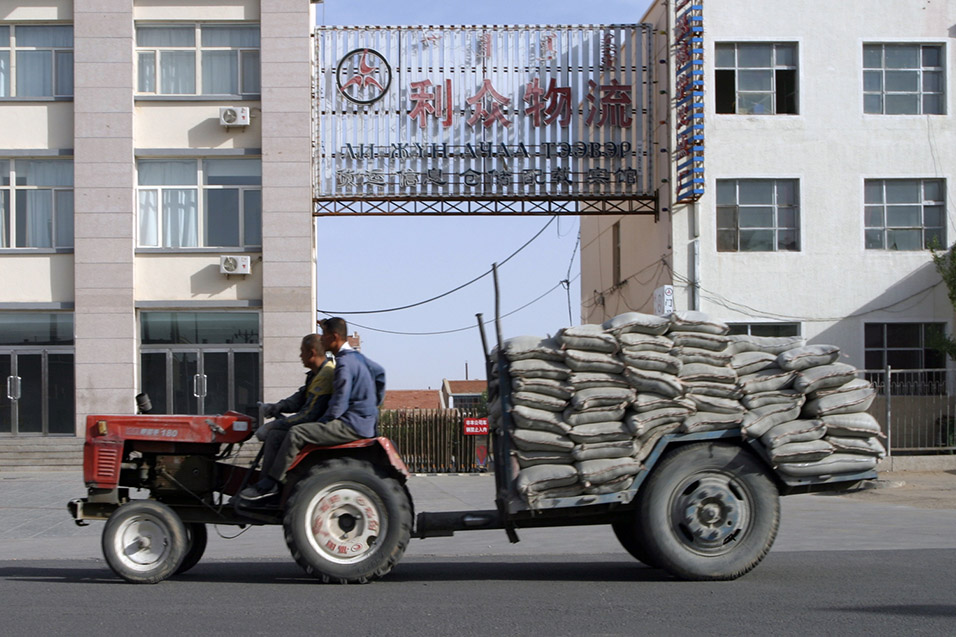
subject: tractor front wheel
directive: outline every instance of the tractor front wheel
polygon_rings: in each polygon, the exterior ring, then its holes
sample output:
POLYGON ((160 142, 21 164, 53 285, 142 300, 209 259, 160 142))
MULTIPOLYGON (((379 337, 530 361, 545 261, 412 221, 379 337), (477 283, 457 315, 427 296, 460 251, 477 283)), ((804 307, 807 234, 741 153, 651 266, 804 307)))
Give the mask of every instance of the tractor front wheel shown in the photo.
POLYGON ((187 534, 185 526, 180 517, 168 506, 152 500, 139 500, 123 504, 110 515, 104 527, 102 538, 102 548, 106 561, 115 574, 132 583, 152 584, 166 579, 175 573, 180 566, 187 549, 187 534))

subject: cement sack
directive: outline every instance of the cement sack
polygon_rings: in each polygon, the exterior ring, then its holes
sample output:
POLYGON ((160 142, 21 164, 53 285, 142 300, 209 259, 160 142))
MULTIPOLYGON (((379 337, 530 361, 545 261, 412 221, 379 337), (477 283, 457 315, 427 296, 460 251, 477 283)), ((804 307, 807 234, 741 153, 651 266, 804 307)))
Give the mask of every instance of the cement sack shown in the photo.
POLYGON ((547 431, 523 429, 515 429, 512 433, 512 439, 517 449, 524 451, 541 451, 558 452, 563 451, 569 454, 574 446, 574 442, 568 437, 564 435, 547 431))
POLYGON ((575 411, 571 409, 566 409, 562 416, 563 420, 572 427, 598 422, 615 421, 621 421, 625 413, 625 407, 612 409, 602 409, 580 412, 575 411))
POLYGON ((798 419, 781 423, 771 428, 760 437, 760 441, 766 448, 771 449, 788 443, 807 442, 823 438, 827 432, 826 427, 820 419, 802 420, 798 419))
POLYGON ((820 390, 840 386, 855 379, 857 371, 855 367, 842 363, 834 363, 832 364, 808 368, 796 373, 793 383, 793 388, 804 393, 809 393, 820 390))
POLYGON ((563 353, 559 342, 552 338, 543 338, 536 336, 518 336, 504 340, 503 351, 506 358, 510 361, 529 359, 539 359, 557 361, 563 361, 563 353))
POLYGON ((514 455, 520 468, 524 468, 542 464, 571 464, 575 461, 570 453, 565 452, 543 451, 529 451, 515 450, 514 455))
POLYGON ((520 392, 525 391, 543 394, 566 401, 570 399, 574 389, 568 382, 544 378, 529 378, 520 376, 512 378, 512 388, 514 392, 520 392))
POLYGON ((632 435, 630 431, 624 423, 620 421, 606 421, 586 424, 574 427, 567 436, 575 443, 582 444, 625 441, 632 440, 632 435))
POLYGON ((675 357, 681 362, 685 364, 694 363, 701 363, 709 365, 723 366, 730 365, 732 359, 732 355, 725 351, 718 351, 684 346, 686 347, 676 347, 671 350, 670 354, 675 357))
POLYGON ((825 416, 821 418, 827 429, 828 435, 848 437, 860 437, 883 436, 880 424, 870 413, 855 413, 825 416))
POLYGON ((512 393, 512 401, 514 405, 555 412, 561 412, 566 408, 568 400, 557 398, 544 394, 528 391, 520 391, 512 393))
POLYGON ((627 475, 601 484, 585 487, 584 493, 590 495, 603 495, 625 491, 631 488, 636 478, 632 475, 627 475))
POLYGON ((681 406, 665 407, 651 411, 638 413, 630 412, 624 417, 624 422, 635 437, 639 437, 660 426, 671 423, 681 423, 688 417, 694 414, 696 410, 681 406))
POLYGON ((679 426, 678 430, 685 433, 691 433, 729 429, 733 429, 740 425, 744 413, 729 413, 707 412, 698 411, 698 412, 686 418, 679 426))
POLYGON ((783 390, 757 392, 744 394, 741 399, 742 404, 749 409, 755 409, 775 404, 785 404, 792 408, 795 407, 801 407, 805 402, 806 398, 804 394, 791 389, 781 389, 783 390))
POLYGON ((630 385, 640 392, 651 392, 673 398, 681 396, 684 392, 684 388, 681 382, 676 376, 659 372, 638 369, 633 367, 626 367, 624 375, 630 385))
POLYGON ((871 386, 852 390, 854 391, 836 393, 807 401, 803 408, 804 415, 813 417, 864 412, 871 406, 877 394, 877 390, 871 386))
POLYGON ((625 476, 632 476, 638 473, 643 469, 643 465, 632 458, 618 458, 610 459, 589 460, 575 463, 580 482, 586 487, 606 483, 625 476))
POLYGON ((837 394, 850 392, 861 389, 867 389, 873 387, 872 383, 866 380, 859 378, 854 379, 840 386, 814 391, 807 394, 807 400, 813 400, 837 394))
POLYGON ((630 408, 639 413, 660 409, 666 407, 681 407, 689 409, 693 412, 697 409, 692 401, 684 397, 671 397, 660 394, 648 392, 638 392, 636 397, 630 408))
POLYGON ((603 323, 602 327, 609 332, 613 333, 617 336, 628 333, 639 333, 655 335, 662 335, 670 328, 671 322, 668 318, 634 312, 627 312, 614 317, 603 323))
POLYGON ((618 373, 596 372, 572 372, 568 379, 568 383, 572 387, 572 391, 598 387, 622 387, 626 388, 630 386, 624 377, 618 373))
POLYGON ((819 461, 804 463, 781 463, 776 467, 779 472, 793 477, 824 476, 870 471, 875 468, 878 461, 876 457, 842 453, 835 453, 819 461))
POLYGON ((689 393, 685 396, 694 402, 698 412, 711 412, 733 414, 742 414, 745 410, 744 406, 737 400, 728 398, 724 398, 702 394, 689 393))
POLYGON ((732 355, 730 365, 737 372, 738 376, 742 376, 754 373, 772 367, 777 367, 775 355, 761 351, 747 351, 732 355))
POLYGON ((779 405, 771 405, 748 411, 742 416, 742 432, 745 437, 753 439, 759 438, 772 428, 782 423, 797 419, 800 413, 800 407, 791 408, 787 405, 777 404, 779 405))
POLYGON ((668 354, 644 350, 633 350, 626 348, 620 352, 618 356, 626 365, 634 367, 638 369, 654 371, 676 375, 681 370, 682 362, 679 358, 668 354))
POLYGON ((720 352, 725 351, 728 343, 728 337, 719 335, 702 332, 673 331, 668 333, 669 338, 673 341, 675 348, 682 348, 687 347, 715 351, 720 352))
POLYGON ((742 391, 736 384, 732 384, 708 381, 693 381, 689 382, 685 381, 684 384, 686 395, 695 394, 718 397, 727 399, 740 400, 744 395, 742 391))
POLYGON ((697 311, 684 311, 671 314, 670 319, 673 330, 705 333, 719 335, 726 335, 729 331, 729 326, 725 323, 712 318, 705 313, 697 311))
POLYGON ((565 349, 565 363, 569 369, 578 372, 593 372, 620 373, 624 370, 625 364, 612 354, 603 352, 596 352, 574 349, 565 349))
POLYGON ((672 340, 662 335, 643 334, 641 333, 634 332, 630 333, 622 333, 617 336, 619 343, 622 348, 628 348, 634 350, 638 350, 655 351, 661 353, 669 353, 674 347, 672 340))
POLYGON ((576 445, 572 451, 571 456, 574 461, 581 461, 599 459, 606 459, 627 457, 631 457, 635 451, 635 444, 634 440, 623 440, 619 441, 592 443, 587 443, 576 445))
POLYGON ((804 338, 796 336, 788 337, 765 337, 746 335, 728 335, 728 350, 735 354, 750 351, 758 351, 776 355, 794 348, 804 346, 806 342, 804 338))
POLYGON ((520 405, 517 405, 512 408, 511 413, 516 427, 523 429, 528 429, 551 432, 558 434, 567 434, 571 428, 569 424, 564 421, 561 414, 553 412, 520 405))
POLYGON ((574 465, 561 464, 553 465, 543 464, 522 469, 519 473, 516 480, 517 490, 524 495, 541 492, 543 490, 569 486, 579 482, 579 475, 577 469, 574 465))
POLYGON ((559 331, 557 339, 565 349, 571 349, 610 353, 617 352, 619 346, 616 338, 611 334, 606 332, 600 325, 585 324, 577 326, 565 328, 559 331))
POLYGON ((783 370, 778 367, 770 367, 754 373, 741 376, 738 381, 741 388, 745 394, 752 394, 762 392, 777 391, 789 388, 792 384, 796 372, 787 370, 783 370))
POLYGON ((882 459, 886 456, 886 450, 882 443, 875 437, 866 438, 852 437, 827 436, 826 439, 834 448, 837 452, 857 454, 872 456, 882 459))
POLYGON ((571 410, 578 412, 598 410, 611 410, 624 409, 633 402, 636 397, 636 391, 629 387, 596 387, 579 390, 575 392, 570 401, 571 410))
POLYGON ((683 383, 694 382, 709 382, 724 383, 733 385, 737 383, 737 375, 731 367, 727 366, 718 366, 699 363, 685 364, 678 375, 678 377, 683 383))
POLYGON ((776 465, 780 463, 795 462, 807 463, 821 460, 831 455, 834 451, 834 447, 826 439, 821 439, 803 442, 790 442, 770 449, 771 461, 776 465))
POLYGON ((633 456, 637 461, 642 461, 650 455, 662 437, 678 430, 682 424, 679 423, 672 423, 660 426, 635 441, 637 449, 633 456))
POLYGON ((571 372, 570 368, 562 362, 532 358, 513 361, 508 367, 509 374, 513 377, 542 378, 547 378, 559 380, 563 380, 567 379, 571 372))
POLYGON ((812 367, 832 364, 838 360, 840 353, 839 348, 833 345, 820 344, 822 345, 809 345, 793 349, 780 353, 777 357, 777 365, 784 370, 800 371, 812 367))

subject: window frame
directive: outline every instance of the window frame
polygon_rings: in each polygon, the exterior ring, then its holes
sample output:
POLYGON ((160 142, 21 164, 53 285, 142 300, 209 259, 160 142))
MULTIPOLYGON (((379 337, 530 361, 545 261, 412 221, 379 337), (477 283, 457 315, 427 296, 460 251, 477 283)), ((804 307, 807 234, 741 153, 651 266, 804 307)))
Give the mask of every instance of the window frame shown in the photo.
POLYGON ((20 22, 0 25, 0 28, 8 29, 8 41, 6 45, 0 45, 0 54, 7 53, 8 71, 5 84, 0 81, 0 100, 41 101, 72 100, 74 96, 74 32, 72 23, 41 23, 20 22), (31 52, 50 52, 49 71, 49 94, 38 95, 21 94, 18 69, 20 65, 18 59, 22 54, 31 52), (69 30, 69 45, 24 46, 18 42, 17 30, 37 27, 63 28, 69 30), (66 92, 60 92, 60 83, 66 81, 58 71, 58 60, 68 55, 69 61, 64 67, 69 69, 69 86, 66 92))
POLYGON ((715 113, 719 115, 753 115, 760 116, 783 115, 800 115, 799 95, 800 43, 796 41, 783 42, 771 41, 733 41, 731 42, 716 42, 714 46, 714 83, 716 100, 715 113), (752 67, 740 67, 739 46, 768 46, 772 47, 770 66, 752 67), (741 71, 764 70, 770 70, 771 84, 769 90, 748 90, 740 88, 741 71), (742 94, 770 94, 772 110, 761 112, 740 112, 742 94), (786 89, 779 86, 781 71, 793 71, 792 96, 792 110, 781 110, 781 101, 788 99, 779 92, 786 89), (723 80, 728 82, 725 75, 722 81, 721 76, 728 72, 733 72, 733 110, 722 110, 720 98, 723 80), (719 52, 722 47, 733 47, 734 63, 732 67, 719 65, 719 52), (792 49, 793 63, 789 64, 778 62, 778 50, 784 46, 792 49))
POLYGON ((930 249, 935 246, 940 249, 947 247, 947 182, 946 178, 895 177, 893 178, 864 178, 863 183, 863 243, 865 251, 902 252, 916 252, 930 249), (886 188, 888 183, 911 182, 918 182, 921 193, 921 202, 888 202, 886 188), (920 207, 920 226, 889 226, 889 212, 892 207, 920 207), (918 230, 920 234, 920 247, 911 249, 887 248, 889 233, 893 230, 918 230), (926 226, 927 208, 940 208, 941 225, 926 226), (927 186, 930 182, 939 184, 940 200, 928 200, 926 196, 927 186), (876 202, 869 201, 871 184, 880 184, 881 201, 876 202), (881 208, 882 225, 870 225, 870 216, 877 207, 881 208), (870 237, 876 230, 881 232, 881 247, 870 247, 870 237), (933 230, 938 230, 938 233, 932 233, 933 230))
POLYGON ((252 62, 247 59, 254 52, 254 64, 261 69, 261 27, 259 23, 249 22, 192 22, 180 23, 158 22, 137 22, 134 49, 135 70, 134 93, 135 98, 182 98, 186 97, 215 100, 227 97, 233 99, 258 99, 261 95, 261 72, 256 73, 259 86, 248 90, 244 85, 244 66, 252 62), (203 52, 235 52, 236 62, 236 74, 234 78, 238 91, 233 93, 205 93, 203 83, 203 52), (193 92, 162 92, 163 77, 161 60, 163 52, 182 53, 193 52, 193 92), (220 46, 204 45, 202 39, 203 29, 207 27, 255 28, 258 45, 254 46, 220 46), (193 44, 189 46, 164 45, 160 46, 139 45, 139 28, 158 28, 181 29, 189 27, 193 28, 193 44), (142 81, 142 55, 153 54, 152 69, 153 90, 143 90, 142 81))
POLYGON ((762 178, 741 177, 737 178, 720 178, 715 181, 718 198, 715 204, 715 252, 726 254, 743 253, 802 253, 802 227, 800 193, 800 179, 793 177, 772 177, 762 178), (767 202, 750 204, 741 202, 740 187, 741 182, 769 182, 773 188, 773 202, 768 205, 767 202), (764 231, 773 231, 773 247, 767 250, 755 250, 741 249, 741 230, 764 231), (741 209, 763 209, 772 208, 773 226, 740 226, 741 209), (790 181, 794 186, 794 201, 792 206, 780 205, 779 200, 779 184, 790 181), (734 182, 734 204, 720 203, 721 183, 734 182), (781 226, 780 221, 780 211, 787 207, 793 207, 794 226, 781 226), (791 249, 780 249, 781 232, 793 231, 795 248, 791 249), (721 233, 734 232, 734 249, 725 249, 721 247, 722 238, 721 233), (726 212, 733 208, 734 226, 721 225, 721 211, 726 212))
POLYGON ((802 335, 802 324, 798 322, 728 322, 727 324, 730 328, 729 335, 745 335, 767 337, 783 337, 796 336, 798 337, 802 335), (754 334, 754 328, 758 328, 757 331, 763 331, 759 328, 769 328, 784 331, 789 331, 791 327, 794 334, 754 334))
MULTIPOLYGON (((73 159, 41 157, 1 157, 0 164, 6 163, 9 167, 9 172, 0 171, 0 253, 21 253, 25 251, 50 253, 59 252, 73 252, 75 244, 75 186, 73 168, 73 159), (21 232, 30 232, 30 228, 20 230, 18 221, 21 215, 20 202, 26 202, 28 192, 50 192, 50 216, 47 222, 49 245, 17 245, 21 232), (21 178, 17 168, 18 162, 22 167, 25 162, 53 162, 70 163, 70 184, 47 185, 19 183, 21 178), (68 213, 59 207, 64 203, 58 193, 69 193, 68 235, 63 236, 64 242, 60 242, 62 232, 66 233, 67 229, 59 227, 66 222, 64 216, 68 213), (4 185, 5 180, 10 182, 4 185)), ((26 217, 30 216, 30 211, 24 209, 22 214, 26 217)))
POLYGON ((947 98, 946 43, 936 42, 902 41, 884 41, 880 42, 863 42, 861 50, 861 89, 862 111, 864 115, 889 116, 939 115, 944 117, 947 113, 947 98), (919 46, 919 65, 914 67, 886 67, 886 47, 919 46), (918 75, 918 88, 914 91, 886 91, 886 71, 915 71, 918 75), (886 99, 887 95, 915 95, 918 108, 916 112, 887 112, 886 99), (881 47, 881 67, 867 66, 867 47, 881 47), (924 77, 925 73, 938 73, 940 85, 939 91, 924 91, 924 77), (924 65, 924 49, 938 48, 939 66, 924 65), (939 95, 939 112, 925 112, 925 97, 939 95), (867 75, 880 71, 880 86, 878 90, 868 89, 867 75), (867 96, 878 96, 880 100, 880 111, 870 110, 867 96))
POLYGON ((136 157, 136 200, 137 250, 169 252, 190 251, 262 251, 261 157, 208 157, 136 157), (191 190, 195 192, 195 227, 196 245, 166 245, 168 237, 163 234, 165 226, 164 192, 191 190), (207 192, 236 190, 238 194, 237 222, 239 243, 233 246, 212 245, 207 241, 210 208, 207 204, 207 192), (230 160, 259 162, 259 183, 233 184, 209 184, 207 176, 207 161, 230 160), (145 161, 162 161, 193 162, 195 170, 193 183, 169 184, 141 184, 141 163, 145 161), (246 216, 252 213, 246 209, 247 202, 246 193, 260 192, 258 213, 259 232, 258 243, 247 243, 246 229, 248 224, 246 216), (156 238, 156 244, 144 244, 144 230, 149 229, 143 218, 142 192, 156 192, 154 200, 157 205, 151 231, 156 238))

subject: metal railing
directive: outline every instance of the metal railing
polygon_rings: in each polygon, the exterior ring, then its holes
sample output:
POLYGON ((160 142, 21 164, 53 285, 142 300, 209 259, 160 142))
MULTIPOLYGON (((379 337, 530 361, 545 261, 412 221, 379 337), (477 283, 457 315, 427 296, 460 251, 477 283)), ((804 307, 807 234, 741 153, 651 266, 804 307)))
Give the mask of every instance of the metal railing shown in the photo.
POLYGON ((408 469, 415 473, 478 473, 491 469, 490 449, 490 437, 486 435, 465 435, 464 419, 479 416, 477 411, 460 409, 404 409, 400 410, 384 410, 379 414, 379 434, 388 437, 396 446, 408 469))
POLYGON ((894 369, 888 368, 881 370, 864 370, 860 373, 877 388, 878 394, 868 411, 879 421, 886 437, 886 446, 889 454, 956 453, 956 397, 951 386, 953 380, 945 369, 894 369))

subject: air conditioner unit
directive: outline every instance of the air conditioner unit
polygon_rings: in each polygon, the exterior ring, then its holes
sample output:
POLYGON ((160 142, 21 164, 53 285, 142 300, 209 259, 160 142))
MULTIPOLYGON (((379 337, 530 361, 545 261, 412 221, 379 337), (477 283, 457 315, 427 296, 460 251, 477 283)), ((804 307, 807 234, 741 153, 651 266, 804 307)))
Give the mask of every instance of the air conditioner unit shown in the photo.
POLYGON ((220 125, 228 127, 235 126, 248 126, 250 123, 250 112, 248 107, 220 107, 220 115, 219 119, 220 125))
POLYGON ((242 274, 240 275, 250 274, 251 270, 251 257, 238 255, 222 255, 220 258, 220 273, 229 275, 234 274, 242 274))

